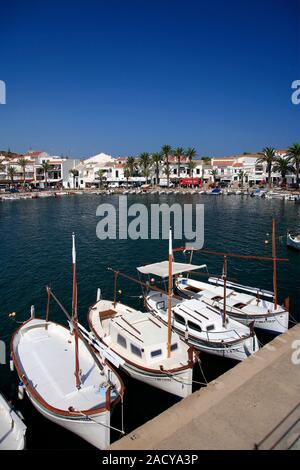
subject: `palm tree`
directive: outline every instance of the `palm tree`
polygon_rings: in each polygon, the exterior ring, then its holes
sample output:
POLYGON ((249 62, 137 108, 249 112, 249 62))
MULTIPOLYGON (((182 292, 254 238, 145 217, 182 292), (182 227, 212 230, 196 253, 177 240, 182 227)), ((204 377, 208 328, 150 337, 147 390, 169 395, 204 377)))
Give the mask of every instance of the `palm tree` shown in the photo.
POLYGON ((245 171, 241 170, 240 170, 238 174, 239 179, 241 183, 241 187, 243 188, 244 182, 244 178, 246 177, 247 173, 245 171))
POLYGON ((16 174, 16 170, 13 166, 9 166, 7 169, 7 175, 10 179, 11 181, 11 185, 13 185, 14 181, 14 177, 16 174))
POLYGON ((291 164, 289 159, 287 158, 282 157, 278 157, 275 162, 272 170, 281 174, 282 184, 282 186, 286 186, 286 175, 289 173, 294 173, 295 169, 293 165, 291 164))
POLYGON ((97 170, 95 174, 96 174, 97 178, 98 180, 99 178, 99 184, 101 189, 103 181, 104 180, 105 170, 101 169, 100 169, 98 170, 97 170))
POLYGON ((167 187, 169 187, 170 170, 169 169, 169 156, 171 152, 171 146, 170 146, 166 144, 164 145, 163 145, 161 149, 163 157, 165 160, 167 170, 165 173, 167 177, 167 187))
POLYGON ((75 168, 71 169, 70 168, 69 173, 72 175, 73 179, 73 189, 75 189, 75 181, 76 177, 80 176, 79 175, 79 171, 75 168))
POLYGON ((178 179, 180 178, 180 174, 181 156, 185 155, 184 154, 184 149, 181 147, 177 147, 174 151, 174 155, 177 160, 177 166, 178 168, 177 173, 178 179))
POLYGON ((131 174, 130 170, 128 166, 125 166, 124 171, 124 176, 126 179, 126 186, 128 189, 128 182, 129 178, 131 175, 131 174))
POLYGON ((148 152, 144 152, 140 154, 139 159, 139 164, 141 168, 142 175, 146 178, 146 183, 148 183, 148 179, 150 175, 151 160, 150 156, 148 152))
POLYGON ((264 150, 260 153, 261 157, 260 157, 255 161, 258 163, 266 163, 266 171, 268 175, 268 184, 270 188, 272 184, 271 178, 271 174, 273 165, 275 162, 276 158, 275 153, 276 153, 274 148, 270 147, 267 147, 263 149, 264 150))
POLYGON ((130 176, 133 176, 137 168, 137 163, 136 158, 132 157, 128 157, 127 160, 126 166, 128 169, 130 173, 130 176))
POLYGON ((195 162, 191 160, 188 163, 188 167, 191 178, 193 178, 193 174, 195 169, 197 165, 196 162, 195 162))
POLYGON ((159 185, 159 183, 160 177, 159 179, 160 173, 160 165, 162 161, 163 155, 159 152, 152 154, 152 163, 154 164, 155 168, 156 181, 156 185, 159 185))
POLYGON ((45 160, 42 164, 42 166, 44 173, 45 187, 47 187, 47 184, 48 174, 51 168, 51 165, 46 161, 45 160))
POLYGON ((287 155, 290 162, 295 166, 296 182, 297 185, 299 189, 299 186, 300 182, 299 178, 300 168, 300 144, 296 143, 293 144, 293 145, 288 148, 288 150, 287 155))
POLYGON ((28 165, 29 161, 24 158, 21 158, 17 160, 18 165, 21 166, 23 175, 23 186, 25 186, 26 172, 26 166, 28 165))
POLYGON ((191 147, 188 147, 185 152, 185 156, 189 159, 190 162, 197 154, 196 149, 191 147))
POLYGON ((0 161, 0 173, 5 171, 6 166, 2 163, 0 161))
POLYGON ((218 169, 212 169, 210 173, 213 177, 214 184, 216 181, 216 177, 218 174, 218 169))

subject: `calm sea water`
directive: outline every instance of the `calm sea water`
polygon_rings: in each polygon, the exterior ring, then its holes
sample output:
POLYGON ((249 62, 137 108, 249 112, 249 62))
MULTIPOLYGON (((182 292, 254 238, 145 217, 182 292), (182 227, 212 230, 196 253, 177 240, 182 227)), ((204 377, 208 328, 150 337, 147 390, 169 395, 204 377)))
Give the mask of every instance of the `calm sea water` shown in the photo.
MULTIPOLYGON (((44 315, 46 302, 45 286, 50 283, 53 290, 69 310, 71 305, 71 232, 76 232, 77 244, 78 305, 80 321, 85 324, 88 307, 95 301, 97 287, 101 287, 103 296, 113 298, 113 275, 107 271, 108 265, 134 275, 136 266, 166 259, 167 253, 167 240, 114 240, 100 241, 96 236, 96 207, 102 203, 112 203, 118 210, 118 196, 77 195, 67 197, 7 202, 0 203, 0 338, 8 342, 18 323, 28 318, 31 304, 35 305, 36 314, 44 315), (16 311, 16 321, 11 320, 8 315, 16 311)), ((271 255, 271 225, 273 216, 277 220, 278 256, 290 258, 288 263, 279 263, 278 269, 279 301, 289 295, 291 299, 291 314, 300 320, 300 253, 287 249, 285 243, 286 229, 300 229, 300 206, 292 202, 235 196, 177 195, 133 195, 128 197, 128 204, 137 202, 146 204, 149 208, 151 203, 201 203, 205 205, 205 243, 204 248, 246 254, 271 255)), ((34 409, 27 398, 20 403, 17 399, 17 375, 9 371, 9 366, 0 366, 0 389, 22 411, 28 427, 27 448, 89 448, 85 442, 46 420, 34 409)), ((132 380, 122 374, 126 386, 125 409, 125 430, 129 432, 175 403, 176 399, 167 394, 132 380)), ((229 277, 242 283, 272 290, 272 263, 229 259, 228 265, 229 277)), ((202 354, 202 365, 207 380, 215 378, 235 364, 231 361, 202 354)), ((118 288, 122 290, 119 298, 133 307, 142 308, 139 285, 120 279, 118 288)), ((220 274, 222 270, 222 258, 194 254, 193 263, 207 264, 211 274, 220 274)), ((64 316, 53 305, 51 318, 64 323, 64 316)), ((115 409, 112 425, 120 427, 120 409, 115 409)), ((196 380, 204 380, 197 369, 195 375, 196 380)), ((178 241, 174 241, 174 247, 183 245, 178 241)), ((112 438, 117 439, 119 434, 113 433, 112 438)), ((183 255, 178 255, 178 260, 184 260, 183 255)), ((271 338, 261 337, 262 342, 271 338)))

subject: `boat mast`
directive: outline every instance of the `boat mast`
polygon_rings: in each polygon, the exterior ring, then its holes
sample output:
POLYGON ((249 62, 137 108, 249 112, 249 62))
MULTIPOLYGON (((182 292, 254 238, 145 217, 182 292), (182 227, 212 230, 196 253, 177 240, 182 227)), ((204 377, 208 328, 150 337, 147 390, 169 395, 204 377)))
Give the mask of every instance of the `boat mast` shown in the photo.
POLYGON ((272 224, 272 247, 273 267, 273 280, 274 300, 274 309, 276 312, 277 308, 277 274, 276 245, 276 224, 275 219, 273 219, 272 224))
POLYGON ((227 326, 226 325, 226 290, 227 284, 226 286, 227 280, 227 257, 225 254, 224 258, 223 271, 223 284, 224 288, 223 299, 223 327, 227 326))
POLYGON ((169 269, 168 290, 168 338, 167 353, 167 357, 169 358, 171 354, 171 319, 172 299, 172 292, 173 288, 172 281, 172 263, 173 259, 172 242, 172 231, 170 227, 169 236, 169 269))
POLYGON ((81 388, 80 378, 79 361, 79 356, 78 333, 78 328, 77 305, 77 291, 76 268, 76 258, 75 239, 75 235, 73 232, 72 237, 72 257, 73 279, 73 288, 72 311, 72 320, 75 342, 75 369, 76 385, 77 389, 81 388))

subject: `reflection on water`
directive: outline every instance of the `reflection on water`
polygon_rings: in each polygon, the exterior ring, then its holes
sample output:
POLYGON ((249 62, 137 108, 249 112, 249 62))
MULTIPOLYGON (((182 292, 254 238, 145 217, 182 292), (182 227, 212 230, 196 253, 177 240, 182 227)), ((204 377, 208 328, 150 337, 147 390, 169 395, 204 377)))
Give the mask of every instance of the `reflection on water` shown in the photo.
MULTIPOLYGON (((122 271, 135 275, 136 266, 166 259, 168 251, 167 240, 112 240, 100 241, 96 236, 96 207, 104 202, 118 206, 118 196, 79 195, 53 199, 29 200, 0 203, 0 337, 8 342, 17 324, 8 316, 12 311, 17 313, 16 320, 21 321, 29 317, 30 307, 34 303, 37 316, 45 313, 46 299, 45 285, 50 284, 55 293, 70 311, 71 305, 72 274, 71 267, 71 232, 76 232, 77 243, 78 310, 81 323, 86 324, 86 315, 89 305, 95 301, 97 287, 101 288, 104 297, 112 297, 113 289, 112 274, 107 271, 107 266, 116 267, 122 271)), ((300 229, 300 206, 290 201, 266 200, 238 196, 174 195, 168 196, 148 195, 128 196, 128 204, 137 202, 146 204, 167 202, 192 203, 203 203, 205 207, 205 248, 209 249, 247 254, 271 255, 271 218, 276 217, 278 242, 277 246, 278 256, 290 258, 288 263, 278 263, 278 288, 280 301, 290 294, 292 315, 299 320, 300 274, 300 253, 286 248, 285 237, 287 229, 300 229)), ((176 402, 175 398, 148 386, 134 381, 121 374, 126 386, 125 403, 125 426, 127 432, 158 414, 176 402)), ((28 448, 87 448, 88 444, 41 417, 27 399, 16 403, 25 416, 28 428, 28 448)), ((228 263, 229 278, 244 284, 256 286, 272 290, 272 263, 231 259, 228 263)), ((213 379, 235 364, 231 361, 201 354, 202 366, 207 380, 213 379)), ((122 292, 119 296, 122 301, 134 307, 143 308, 140 298, 140 287, 123 279, 119 279, 119 288, 122 292)), ((16 399, 17 376, 9 372, 8 366, 0 366, 0 388, 8 397, 16 399)), ((222 258, 195 253, 193 261, 201 264, 206 263, 211 274, 220 274, 222 270, 222 258)), ((64 317, 53 304, 51 314, 53 319, 64 323, 64 317)), ((120 408, 114 411, 113 426, 120 427, 120 408)), ((194 379, 204 381, 197 366, 194 379)), ((174 247, 182 246, 184 242, 174 241, 174 247)), ((183 260, 183 254, 178 254, 175 259, 183 260)), ((263 342, 270 338, 260 337, 263 342)), ((116 439, 118 435, 114 433, 112 437, 116 439)))

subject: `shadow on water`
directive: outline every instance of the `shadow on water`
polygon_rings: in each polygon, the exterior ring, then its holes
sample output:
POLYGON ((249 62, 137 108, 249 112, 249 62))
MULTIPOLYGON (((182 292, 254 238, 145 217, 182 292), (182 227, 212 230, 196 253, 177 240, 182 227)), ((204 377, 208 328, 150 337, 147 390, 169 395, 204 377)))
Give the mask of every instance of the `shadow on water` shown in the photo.
MULTIPOLYGON (((0 204, 0 338, 9 343, 10 336, 18 325, 7 316, 12 312, 16 312, 18 322, 28 318, 31 304, 35 304, 37 316, 44 314, 46 302, 45 285, 50 283, 55 293, 69 310, 71 306, 71 232, 76 231, 77 245, 79 312, 80 321, 86 326, 86 315, 88 308, 95 300, 97 287, 101 287, 104 298, 112 298, 113 276, 106 271, 108 266, 117 267, 124 272, 134 275, 136 266, 166 259, 167 240, 115 240, 99 241, 96 236, 96 207, 103 202, 118 205, 118 196, 98 196, 94 195, 54 199, 19 201, 0 204)), ((278 256, 289 257, 289 263, 278 263, 279 301, 290 295, 292 316, 299 320, 300 276, 300 254, 286 248, 285 237, 287 228, 300 229, 300 207, 289 201, 263 200, 256 198, 193 196, 148 196, 129 196, 128 203, 141 202, 148 206, 152 203, 203 203, 205 207, 205 248, 247 254, 271 255, 270 234, 272 216, 277 219, 278 256)), ((86 442, 42 417, 34 408, 26 396, 22 402, 17 400, 17 374, 9 372, 9 366, 0 366, 0 389, 23 413, 28 428, 27 447, 33 449, 93 449, 86 442)), ((132 379, 120 372, 125 383, 124 412, 125 432, 130 432, 177 402, 175 397, 132 379)), ((272 268, 270 264, 235 260, 229 262, 229 276, 242 283, 272 290, 272 268)), ((234 361, 201 353, 201 361, 204 374, 208 382, 215 379, 235 365, 234 361)), ((118 287, 120 300, 136 308, 142 309, 140 286, 120 279, 118 287)), ((209 270, 212 274, 220 274, 222 270, 222 259, 197 254, 193 261, 200 264, 207 263, 209 270)), ((113 412, 112 425, 119 428, 121 424, 121 412, 119 404, 113 412)), ((56 307, 52 304, 51 319, 65 323, 65 319, 56 307)), ((203 382, 203 376, 196 364, 193 380, 203 382)), ((273 337, 259 332, 258 337, 261 343, 267 343, 273 337)), ((118 432, 112 432, 112 441, 119 438, 118 432)), ((183 241, 175 240, 173 246, 181 246, 183 241)))

